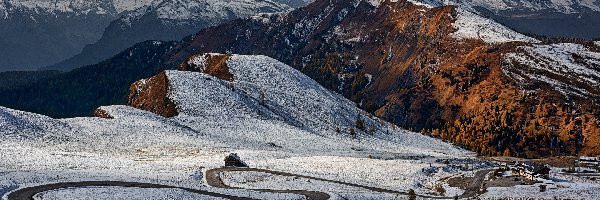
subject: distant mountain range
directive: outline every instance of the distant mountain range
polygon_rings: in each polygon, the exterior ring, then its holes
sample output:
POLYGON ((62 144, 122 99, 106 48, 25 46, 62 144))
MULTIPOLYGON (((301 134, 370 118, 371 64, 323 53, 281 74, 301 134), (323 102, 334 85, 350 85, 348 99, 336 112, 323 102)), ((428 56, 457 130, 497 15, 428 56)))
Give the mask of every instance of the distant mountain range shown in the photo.
POLYGON ((139 42, 150 40, 161 40, 166 41, 177 40, 194 33, 204 28, 217 25, 235 19, 248 17, 260 13, 271 13, 289 11, 295 6, 301 6, 306 4, 301 0, 277 0, 273 1, 269 0, 240 0, 230 1, 190 0, 169 0, 167 1, 155 1, 151 4, 124 15, 118 19, 114 21, 107 27, 102 36, 98 41, 85 47, 82 52, 68 59, 44 68, 46 70, 55 70, 68 71, 83 66, 97 63, 110 57, 139 42))
POLYGON ((412 1, 435 6, 444 5, 455 5, 472 8, 482 14, 508 26, 520 32, 530 34, 553 37, 583 38, 588 39, 596 39, 600 38, 600 1, 594 0, 493 0, 410 0, 412 1))
MULTIPOLYGON (((249 0, 225 1, 157 0, 100 0, 88 1, 66 0, 49 1, 35 0, 1 0, 0 5, 0 66, 0 71, 13 70, 33 70, 37 69, 66 71, 83 66, 97 63, 114 55, 135 43, 150 40, 179 40, 204 28, 237 18, 250 16, 262 12, 280 12, 306 5, 313 0, 249 0)), ((555 37, 573 37, 591 39, 600 38, 600 10, 598 1, 558 1, 494 0, 490 1, 476 0, 457 1, 453 0, 410 0, 414 2, 433 6, 446 5, 457 5, 477 11, 481 15, 489 17, 520 32, 535 35, 555 37)))
POLYGON ((64 70, 68 70, 90 64, 94 64, 110 57, 136 43, 148 40, 179 40, 183 37, 196 32, 203 28, 241 17, 247 17, 262 12, 280 12, 287 11, 294 7, 305 5, 305 0, 237 0, 233 1, 181 0, 99 0, 89 1, 67 0, 48 1, 36 0, 1 0, 0 5, 0 71, 15 70, 35 70, 39 68, 64 70))
POLYGON ((47 0, 1 0, 0 5, 0 71, 11 70, 35 70, 40 67, 46 66, 50 63, 54 63, 78 53, 84 45, 97 41, 101 36, 106 26, 122 14, 137 9, 150 3, 151 0, 137 0, 133 1, 123 0, 96 0, 92 1, 62 0, 51 1, 47 0))

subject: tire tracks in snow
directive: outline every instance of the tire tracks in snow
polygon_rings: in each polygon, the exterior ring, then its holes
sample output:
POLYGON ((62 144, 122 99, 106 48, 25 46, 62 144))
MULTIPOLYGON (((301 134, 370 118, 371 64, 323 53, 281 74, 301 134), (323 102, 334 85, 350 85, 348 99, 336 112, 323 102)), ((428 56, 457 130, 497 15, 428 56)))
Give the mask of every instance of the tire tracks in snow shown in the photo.
MULTIPOLYGON (((287 193, 296 194, 304 196, 308 199, 313 200, 329 199, 330 195, 324 192, 300 190, 285 190, 263 189, 251 189, 232 187, 223 183, 220 174, 224 172, 238 172, 242 171, 249 172, 259 172, 282 176, 295 177, 308 179, 332 183, 361 188, 376 192, 403 195, 408 195, 408 192, 397 191, 345 182, 325 179, 303 175, 275 171, 263 169, 249 168, 224 167, 207 170, 205 173, 206 179, 206 184, 212 187, 225 189, 246 190, 271 193, 287 193)), ((138 188, 169 189, 178 189, 197 194, 235 200, 250 200, 253 198, 241 197, 195 189, 148 183, 129 182, 113 181, 86 181, 84 182, 69 182, 49 184, 19 189, 12 192, 7 195, 7 200, 32 200, 36 194, 47 191, 71 188, 100 187, 115 187, 138 188)), ((462 199, 476 197, 479 193, 481 188, 484 187, 485 176, 493 170, 484 170, 476 173, 475 180, 468 186, 463 194, 457 197, 462 199)), ((420 195, 415 196, 428 199, 454 199, 451 197, 447 197, 420 195)))
MULTIPOLYGON (((307 199, 329 199, 330 196, 327 193, 321 192, 298 190, 282 190, 260 189, 251 189, 232 187, 224 184, 220 176, 221 173, 226 172, 259 172, 283 176, 304 178, 314 180, 332 183, 361 188, 376 192, 385 193, 404 195, 408 195, 408 192, 398 191, 361 185, 357 184, 314 177, 270 170, 263 169, 230 167, 223 167, 208 170, 205 174, 206 176, 206 182, 209 186, 226 189, 236 189, 251 190, 263 192, 286 193, 293 193, 303 195, 307 197, 307 199)), ((484 182, 485 176, 493 170, 484 170, 476 173, 475 180, 465 191, 462 195, 458 196, 460 199, 475 197, 478 193, 484 182)), ((453 199, 453 197, 427 196, 426 195, 415 195, 418 197, 429 199, 453 199)))
POLYGON ((234 200, 252 200, 251 198, 241 197, 223 194, 201 190, 179 187, 156 184, 144 183, 131 182, 109 181, 88 181, 84 182, 70 182, 50 184, 31 187, 19 189, 12 192, 8 194, 7 199, 10 200, 33 200, 33 198, 36 194, 47 191, 71 188, 101 187, 115 187, 138 188, 166 189, 180 189, 189 192, 198 194, 234 200))

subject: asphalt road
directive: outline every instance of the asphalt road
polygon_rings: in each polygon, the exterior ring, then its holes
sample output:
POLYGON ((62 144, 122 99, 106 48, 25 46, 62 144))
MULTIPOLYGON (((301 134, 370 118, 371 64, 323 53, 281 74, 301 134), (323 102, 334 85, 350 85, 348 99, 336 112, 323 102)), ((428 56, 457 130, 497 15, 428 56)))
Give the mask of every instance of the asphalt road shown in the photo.
MULTIPOLYGON (((403 195, 408 195, 408 192, 390 190, 357 184, 314 177, 270 170, 249 168, 223 167, 206 171, 206 180, 208 185, 213 187, 226 189, 247 190, 272 193, 289 193, 302 195, 311 200, 322 200, 329 199, 330 195, 324 192, 300 190, 284 190, 262 189, 249 189, 233 187, 224 184, 220 176, 222 172, 236 172, 240 171, 253 172, 259 172, 283 176, 296 177, 338 184, 360 188, 376 192, 403 195)), ((252 198, 241 197, 200 190, 187 188, 156 184, 131 182, 109 181, 89 181, 85 182, 69 182, 43 185, 19 189, 10 193, 7 200, 32 200, 34 195, 46 191, 70 188, 101 187, 119 187, 142 188, 168 188, 179 189, 198 194, 235 200, 246 200, 252 198)), ((480 189, 484 186, 485 176, 493 170, 484 170, 476 173, 474 179, 467 187, 465 191, 459 198, 471 198, 476 196, 480 193, 480 189)), ((415 196, 428 199, 454 199, 451 197, 445 197, 420 195, 415 196)))

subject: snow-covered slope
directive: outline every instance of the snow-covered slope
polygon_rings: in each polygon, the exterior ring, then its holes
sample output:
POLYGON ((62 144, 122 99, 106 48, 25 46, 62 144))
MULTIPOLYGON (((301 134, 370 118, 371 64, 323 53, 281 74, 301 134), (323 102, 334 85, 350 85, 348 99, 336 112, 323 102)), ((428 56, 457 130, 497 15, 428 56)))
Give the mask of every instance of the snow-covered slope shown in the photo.
POLYGON ((558 43, 560 44, 523 46, 519 48, 517 53, 511 53, 506 56, 506 63, 513 67, 505 68, 505 72, 512 76, 520 83, 533 80, 542 82, 547 84, 566 95, 574 95, 586 97, 596 97, 600 96, 600 53, 592 51, 589 48, 579 44, 565 43, 558 43))
POLYGON ((501 22, 501 23, 521 32, 554 37, 572 37, 592 39, 600 36, 598 33, 600 25, 600 1, 594 0, 408 0, 415 3, 433 7, 448 5, 454 5, 478 14, 489 17, 501 22))
POLYGON ((498 11, 513 10, 517 10, 524 11, 522 10, 535 11, 546 11, 550 10, 567 14, 582 12, 585 8, 596 12, 600 12, 600 3, 596 0, 408 0, 412 2, 416 2, 432 6, 451 5, 458 5, 472 7, 481 7, 498 12, 498 11))
POLYGON ((483 17, 475 12, 463 7, 457 7, 457 21, 453 24, 457 31, 452 35, 455 37, 460 39, 461 38, 480 39, 488 43, 498 43, 519 41, 524 42, 529 42, 533 43, 538 42, 537 40, 519 33, 491 19, 483 17))
MULTIPOLYGON (((126 106, 108 106, 99 108, 112 119, 89 117, 57 120, 42 116, 0 107, 0 161, 0 195, 18 187, 47 183, 86 180, 118 180, 152 182, 210 190, 216 190, 197 184, 203 182, 201 169, 221 166, 223 156, 235 151, 252 166, 313 175, 356 183, 377 185, 382 187, 399 189, 412 188, 416 182, 422 183, 436 180, 423 172, 422 168, 429 168, 432 162, 436 168, 442 165, 435 160, 469 157, 470 153, 438 140, 396 128, 386 122, 370 117, 346 99, 325 89, 301 73, 282 63, 264 56, 248 56, 232 55, 226 63, 233 77, 231 82, 201 72, 179 71, 167 71, 169 86, 169 96, 176 104, 179 114, 172 118, 165 118, 156 114, 126 106), (363 174, 361 170, 350 176, 338 176, 352 172, 341 170, 350 163, 360 163, 372 170, 390 170, 389 166, 401 166, 412 170, 387 176, 396 177, 383 181, 381 173, 363 174), (359 113, 367 131, 361 130, 355 126, 359 113), (337 160, 331 164, 324 165, 323 160, 337 160), (355 129, 357 136, 351 136, 348 129, 355 129)), ((237 195, 248 195, 263 199, 271 197, 245 192, 237 195)), ((197 56, 193 63, 201 68, 202 56, 197 56)), ((447 175, 450 171, 439 171, 440 175, 447 175)), ((428 190, 421 185, 419 190, 428 190)), ((51 192, 46 195, 59 195, 51 192)))
MULTIPOLYGON (((324 88, 313 80, 287 65, 268 57, 233 55, 227 59, 226 64, 233 77, 232 81, 223 80, 205 73, 184 71, 166 71, 170 89, 168 97, 175 103, 179 114, 172 119, 192 129, 205 131, 229 138, 247 138, 242 141, 252 141, 257 144, 273 142, 286 148, 286 143, 293 144, 290 148, 296 150, 320 148, 337 149, 336 145, 327 144, 323 147, 321 141, 326 141, 330 138, 345 140, 353 137, 350 133, 352 128, 358 135, 354 137, 365 139, 365 144, 380 143, 369 148, 394 147, 393 143, 402 140, 415 149, 425 152, 440 153, 446 151, 448 153, 456 151, 447 151, 451 147, 436 140, 413 133, 398 130, 388 123, 376 118, 371 117, 365 112, 360 110, 349 100, 324 88), (392 133, 402 133, 401 140, 394 137, 392 133), (364 123, 364 129, 356 126, 357 121, 364 123), (286 137, 277 136, 283 133, 288 133, 286 137)), ((188 63, 198 69, 207 69, 206 55, 193 56, 188 63)))

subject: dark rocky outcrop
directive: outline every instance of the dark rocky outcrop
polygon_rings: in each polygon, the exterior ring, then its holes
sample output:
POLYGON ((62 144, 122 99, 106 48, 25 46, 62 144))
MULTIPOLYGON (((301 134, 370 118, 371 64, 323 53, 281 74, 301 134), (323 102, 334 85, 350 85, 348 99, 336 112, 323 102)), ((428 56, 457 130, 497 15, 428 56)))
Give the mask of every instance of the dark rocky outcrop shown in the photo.
POLYGON ((248 167, 248 165, 243 161, 241 159, 236 153, 231 153, 230 155, 226 156, 224 160, 226 168, 227 167, 248 167))
POLYGON ((231 55, 227 54, 202 54, 196 55, 191 57, 185 62, 180 65, 178 69, 181 71, 186 71, 199 72, 211 75, 223 80, 229 81, 233 81, 233 75, 229 70, 229 66, 228 68, 227 61, 231 55), (194 64, 193 61, 201 58, 204 62, 200 65, 194 64))
POLYGON ((114 119, 114 117, 110 115, 108 111, 101 109, 103 108, 99 108, 95 110, 94 115, 95 117, 107 119, 114 119))

